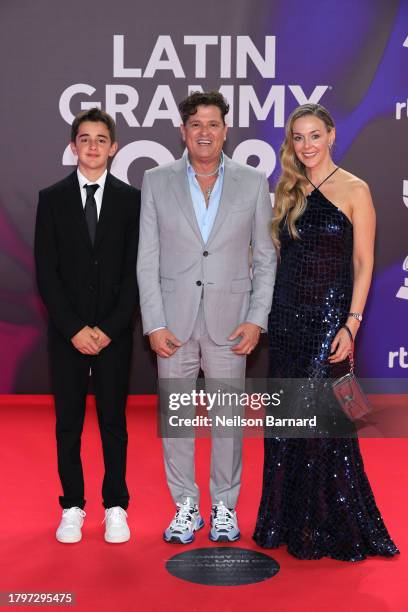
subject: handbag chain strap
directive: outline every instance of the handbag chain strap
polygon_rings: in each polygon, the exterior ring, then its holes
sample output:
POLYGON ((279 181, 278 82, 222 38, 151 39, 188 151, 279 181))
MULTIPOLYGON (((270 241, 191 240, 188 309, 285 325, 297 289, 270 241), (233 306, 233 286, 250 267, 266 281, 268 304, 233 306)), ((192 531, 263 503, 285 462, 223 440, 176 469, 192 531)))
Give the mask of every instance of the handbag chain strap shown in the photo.
POLYGON ((352 334, 351 331, 347 325, 348 324, 344 324, 342 327, 346 330, 349 336, 351 343, 351 348, 348 354, 349 363, 350 367, 350 373, 354 375, 354 364, 355 366, 354 357, 354 339, 352 334))
POLYGON ((352 343, 352 347, 348 355, 350 368, 350 373, 353 374, 354 374, 354 364, 355 366, 354 357, 354 343, 352 343))

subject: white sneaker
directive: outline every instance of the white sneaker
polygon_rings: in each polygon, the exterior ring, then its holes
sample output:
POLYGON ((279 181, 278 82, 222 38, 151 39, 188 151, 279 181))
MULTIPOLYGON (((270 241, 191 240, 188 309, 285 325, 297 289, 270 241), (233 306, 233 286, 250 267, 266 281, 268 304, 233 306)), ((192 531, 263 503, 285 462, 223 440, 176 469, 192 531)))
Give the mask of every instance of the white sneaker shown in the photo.
POLYGON ((82 532, 81 530, 86 514, 80 507, 71 507, 63 510, 61 522, 56 532, 56 539, 62 543, 74 543, 79 542, 82 538, 82 532))
POLYGON ((230 542, 237 541, 240 537, 240 531, 238 526, 237 515, 235 511, 225 506, 222 501, 212 506, 211 519, 210 518, 211 527, 209 537, 211 541, 220 542, 230 542))
POLYGON ((199 512, 198 506, 194 504, 191 498, 187 497, 183 504, 177 503, 177 510, 175 515, 169 526, 164 532, 163 537, 166 542, 186 544, 191 543, 195 539, 194 532, 200 529, 204 526, 204 522, 199 512))
POLYGON ((104 538, 106 542, 113 543, 122 543, 128 541, 130 538, 130 530, 127 523, 127 513, 121 506, 116 506, 106 509, 105 510, 105 531, 104 538))

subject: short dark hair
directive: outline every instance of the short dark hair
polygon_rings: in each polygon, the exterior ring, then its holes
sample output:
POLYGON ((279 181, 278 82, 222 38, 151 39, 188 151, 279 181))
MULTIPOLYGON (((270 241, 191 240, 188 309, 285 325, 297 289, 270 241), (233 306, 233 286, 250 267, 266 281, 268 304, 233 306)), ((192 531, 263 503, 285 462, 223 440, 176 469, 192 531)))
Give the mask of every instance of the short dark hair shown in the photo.
POLYGON ((80 124, 87 121, 96 122, 100 122, 104 124, 107 128, 109 132, 110 138, 112 143, 116 142, 116 137, 115 133, 116 129, 115 123, 113 119, 109 114, 102 110, 94 106, 93 108, 83 111, 77 114, 72 124, 71 129, 71 142, 75 142, 78 132, 80 124))
POLYGON ((191 93, 188 97, 181 102, 178 107, 180 112, 183 124, 185 125, 189 117, 197 112, 197 107, 201 105, 208 106, 212 105, 216 106, 220 109, 223 122, 225 125, 225 116, 229 110, 229 105, 223 95, 217 91, 203 92, 196 91, 191 93))

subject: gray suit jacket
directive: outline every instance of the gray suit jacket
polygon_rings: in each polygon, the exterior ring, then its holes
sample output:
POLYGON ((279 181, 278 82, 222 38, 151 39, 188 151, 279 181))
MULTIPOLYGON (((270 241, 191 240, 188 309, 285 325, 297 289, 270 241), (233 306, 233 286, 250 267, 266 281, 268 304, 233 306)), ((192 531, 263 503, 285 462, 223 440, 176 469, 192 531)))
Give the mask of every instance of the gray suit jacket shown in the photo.
POLYGON ((203 290, 204 312, 209 336, 219 345, 229 344, 228 337, 239 324, 248 321, 266 329, 272 298, 276 265, 276 254, 270 235, 272 209, 266 177, 255 169, 237 163, 225 156, 225 169, 222 194, 216 218, 207 245, 203 242, 196 218, 188 184, 185 158, 148 170, 143 178, 138 261, 137 268, 144 334, 158 327, 166 327, 183 343, 190 338, 197 315, 203 290))

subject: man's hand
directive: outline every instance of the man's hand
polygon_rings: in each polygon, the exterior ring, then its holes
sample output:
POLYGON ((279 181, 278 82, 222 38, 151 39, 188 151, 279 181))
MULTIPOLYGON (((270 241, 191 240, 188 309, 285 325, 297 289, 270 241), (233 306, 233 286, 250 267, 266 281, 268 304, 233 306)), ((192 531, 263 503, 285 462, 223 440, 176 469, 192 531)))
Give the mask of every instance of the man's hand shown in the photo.
POLYGON ((77 350, 83 354, 90 355, 98 355, 100 348, 98 342, 99 337, 97 332, 89 326, 85 326, 75 335, 71 339, 72 344, 77 350))
POLYGON ((182 345, 180 341, 166 328, 164 328, 151 332, 149 335, 149 339, 151 348, 155 353, 161 357, 165 358, 169 357, 175 353, 178 348, 182 345))
POLYGON ((104 333, 101 329, 96 326, 93 329, 96 334, 98 335, 98 339, 97 342, 99 347, 99 351, 100 351, 107 347, 111 342, 111 338, 104 333))
POLYGON ((247 355, 251 353, 258 343, 260 337, 261 329, 258 325, 248 322, 246 322, 239 325, 229 337, 228 340, 233 340, 240 336, 242 338, 239 343, 230 349, 237 355, 247 355))

